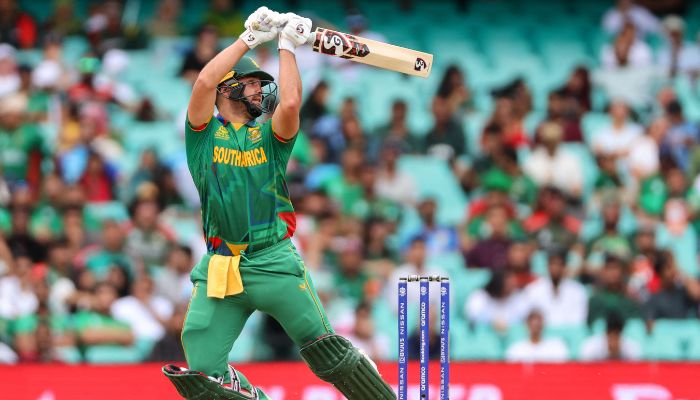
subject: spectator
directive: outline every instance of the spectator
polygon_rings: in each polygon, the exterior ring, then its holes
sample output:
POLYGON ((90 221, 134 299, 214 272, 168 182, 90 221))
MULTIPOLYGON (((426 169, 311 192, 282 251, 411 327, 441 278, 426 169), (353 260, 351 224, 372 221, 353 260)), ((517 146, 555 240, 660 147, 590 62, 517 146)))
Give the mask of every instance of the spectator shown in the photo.
POLYGON ((641 347, 634 341, 628 338, 623 337, 623 331, 625 320, 622 316, 612 313, 606 318, 606 331, 604 336, 600 335, 589 337, 582 343, 579 356, 582 361, 592 361, 592 362, 624 360, 625 361, 636 361, 640 359, 642 355, 641 347))
POLYGON ((114 302, 111 307, 111 315, 117 320, 129 325, 134 335, 135 339, 154 344, 165 336, 166 332, 165 326, 173 314, 173 304, 166 299, 160 296, 154 295, 154 282, 149 276, 145 275, 135 279, 131 287, 131 295, 119 299, 114 302))
POLYGON ((562 191, 555 187, 549 186, 542 189, 538 203, 532 215, 525 219, 523 226, 525 230, 536 242, 539 248, 548 251, 555 249, 570 248, 576 244, 581 226, 581 222, 567 210, 567 205, 562 191))
POLYGON ((174 234, 163 224, 159 220, 160 207, 154 199, 137 199, 130 208, 131 224, 127 231, 125 245, 125 252, 136 261, 137 268, 156 266, 162 266, 169 251, 174 241, 174 234))
POLYGON ((524 172, 539 186, 554 186, 575 198, 581 196, 583 188, 583 169, 580 160, 575 156, 560 146, 564 133, 562 127, 556 123, 545 123, 539 131, 539 137, 542 144, 536 147, 531 156, 525 161, 524 172))
POLYGON ((601 153, 596 156, 596 161, 598 168, 598 173, 593 185, 593 190, 592 203, 595 208, 599 208, 600 204, 607 199, 619 199, 623 197, 624 184, 621 177, 618 173, 616 159, 614 155, 601 153))
POLYGON ((476 291, 469 295, 463 311, 467 319, 472 325, 488 325, 500 333, 506 332, 509 327, 524 320, 528 310, 522 294, 518 291, 516 277, 511 271, 495 271, 485 288, 476 291))
POLYGON ((98 55, 103 55, 109 50, 114 48, 127 49, 140 49, 145 47, 147 43, 147 38, 144 31, 139 27, 136 20, 127 17, 123 19, 123 13, 122 4, 118 1, 114 1, 110 0, 101 4, 94 9, 94 13, 85 21, 84 28, 89 42, 98 55))
POLYGON ((355 322, 352 332, 346 336, 348 340, 366 354, 372 359, 384 360, 389 358, 390 354, 390 347, 388 342, 385 337, 380 335, 376 332, 372 318, 372 309, 371 304, 364 302, 358 305, 355 310, 355 322))
POLYGON ((328 113, 327 104, 329 92, 329 85, 324 81, 320 81, 311 91, 308 96, 301 109, 300 114, 301 126, 304 131, 311 132, 313 126, 316 121, 328 113))
POLYGON ((148 360, 153 362, 157 361, 164 362, 180 361, 182 362, 186 361, 184 352, 181 341, 181 333, 187 310, 187 304, 181 304, 175 306, 172 316, 165 322, 165 335, 154 345, 148 360))
POLYGON ((234 0, 211 0, 211 4, 206 15, 204 17, 205 23, 214 27, 225 37, 237 37, 242 33, 245 20, 240 11, 240 6, 237 7, 234 0))
POLYGON ((193 85, 199 73, 206 63, 210 61, 217 52, 219 34, 217 28, 211 25, 205 25, 198 31, 196 41, 194 47, 185 54, 183 65, 179 74, 193 85))
POLYGON ((23 49, 31 49, 36 45, 38 38, 37 25, 33 17, 27 13, 21 10, 16 0, 5 0, 0 3, 0 42, 8 43, 15 47, 23 49))
POLYGON ((424 237, 428 252, 431 256, 444 254, 456 251, 458 250, 459 242, 457 232, 454 227, 441 225, 436 221, 437 204, 435 199, 427 198, 420 202, 418 206, 418 213, 422 223, 422 227, 415 235, 424 237))
POLYGON ((637 186, 642 181, 658 173, 660 168, 660 152, 659 147, 669 127, 668 119, 661 117, 651 122, 646 130, 646 135, 640 136, 632 142, 625 163, 629 167, 629 171, 637 186))
POLYGON ((14 188, 18 185, 26 183, 34 195, 38 194, 41 177, 41 163, 46 151, 46 147, 41 132, 38 127, 27 120, 25 111, 28 105, 26 96, 19 94, 4 98, 0 104, 0 159, 3 165, 3 173, 10 187, 14 188))
POLYGON ((446 99, 439 97, 434 97, 432 103, 432 112, 435 120, 435 124, 427 134, 424 140, 424 148, 427 153, 446 160, 450 160, 466 153, 466 145, 465 136, 462 126, 450 112, 449 106, 446 99))
POLYGON ((16 93, 20 90, 21 84, 21 80, 18 67, 16 60, 16 49, 7 43, 0 43, 0 99, 16 93))
POLYGON ((628 23, 616 38, 612 45, 606 45, 601 52, 601 70, 596 72, 593 79, 596 84, 600 85, 609 99, 622 99, 636 109, 644 111, 651 107, 656 83, 662 76, 652 62, 652 52, 648 45, 636 37, 634 25, 628 23))
POLYGON ((446 100, 446 105, 453 116, 459 116, 469 110, 473 106, 470 92, 466 85, 464 74, 456 64, 448 66, 438 87, 437 96, 446 100))
POLYGON ((112 190, 114 185, 115 177, 113 172, 98 153, 90 151, 84 175, 79 179, 79 184, 85 193, 87 201, 95 203, 113 201, 115 196, 112 190))
POLYGON ((610 125, 601 127, 595 132, 592 146, 595 154, 609 154, 619 158, 623 158, 627 156, 634 142, 641 135, 642 131, 641 127, 637 124, 629 121, 629 110, 626 104, 622 101, 617 100, 610 103, 609 112, 611 119, 610 125))
MULTIPOLYGON (((582 65, 574 69, 564 86, 557 92, 562 98, 564 102, 564 114, 571 117, 575 116, 579 117, 584 113, 592 110, 591 94, 592 88, 588 69, 582 65)), ((569 135, 565 135, 565 141, 571 141, 569 135)), ((567 134, 570 132, 566 130, 567 134)))
POLYGON ((563 90, 550 92, 548 98, 546 118, 538 128, 535 134, 535 144, 541 144, 541 136, 539 133, 545 124, 558 124, 563 130, 562 140, 565 142, 583 142, 584 140, 580 122, 582 115, 584 111, 579 103, 577 98, 572 95, 565 94, 563 90))
POLYGON ((549 326, 580 326, 585 323, 588 309, 588 295, 583 285, 574 280, 567 277, 566 264, 566 251, 554 251, 548 255, 548 277, 541 277, 534 282, 525 287, 524 294, 530 309, 541 310, 538 314, 540 318, 544 317, 545 323, 549 326))
POLYGON ((134 343, 134 335, 128 324, 119 321, 113 318, 110 314, 110 310, 117 297, 116 289, 108 283, 98 283, 95 288, 90 310, 81 311, 75 314, 74 321, 75 330, 80 343, 88 349, 92 346, 107 345, 129 346, 134 343))
POLYGON ((25 255, 17 254, 15 258, 14 262, 9 273, 0 278, 0 318, 7 320, 11 320, 35 313, 39 305, 38 300, 33 291, 31 276, 31 269, 32 261, 25 255))
POLYGON ((343 214, 350 214, 355 203, 361 199, 363 192, 361 181, 362 166, 365 160, 361 150, 353 148, 349 148, 343 153, 341 166, 342 170, 342 175, 334 179, 327 179, 324 183, 324 190, 332 200, 338 204, 343 214))
POLYGON ((373 278, 366 272, 362 255, 361 241, 353 239, 348 239, 341 249, 339 249, 339 257, 337 273, 335 275, 335 282, 334 286, 339 296, 349 300, 354 304, 359 304, 363 301, 372 299, 368 290, 372 285, 373 278))
POLYGON ((381 154, 375 187, 377 195, 404 206, 414 206, 417 201, 417 196, 418 190, 415 182, 411 176, 399 170, 398 165, 398 160, 401 154, 401 150, 399 142, 395 141, 385 142, 380 154, 381 154))
POLYGON ((510 271, 515 275, 517 283, 517 288, 520 290, 539 279, 537 275, 532 272, 530 260, 532 252, 531 247, 525 240, 517 240, 512 243, 508 250, 507 259, 506 270, 510 271))
POLYGON ((632 255, 632 246, 626 236, 621 233, 618 228, 620 217, 622 210, 621 205, 616 201, 607 201, 602 208, 603 233, 591 239, 587 244, 588 264, 591 266, 600 267, 600 264, 596 265, 596 260, 602 260, 605 254, 612 254, 619 258, 629 261, 632 255))
POLYGON ((110 269, 114 267, 125 269, 129 275, 133 276, 135 273, 133 265, 125 249, 125 234, 124 230, 116 221, 110 220, 105 220, 102 225, 101 239, 99 244, 87 248, 84 252, 85 267, 93 273, 98 280, 105 279, 110 269))
POLYGON ((680 75, 688 75, 694 82, 700 74, 700 46, 694 43, 685 41, 685 23, 681 17, 674 15, 669 15, 663 19, 663 25, 667 38, 667 44, 658 51, 658 65, 663 68, 670 78, 674 78, 680 75))
POLYGON ((415 132, 412 132, 407 119, 408 106, 404 100, 395 100, 392 104, 391 115, 388 123, 384 126, 379 128, 371 138, 369 150, 370 158, 381 160, 380 153, 386 146, 397 147, 402 152, 408 154, 415 154, 419 152, 421 148, 420 140, 415 136, 415 132))
POLYGON ((598 276, 598 285, 591 296, 589 302, 587 322, 590 326, 595 321, 599 319, 607 319, 612 313, 619 313, 621 318, 625 319, 638 317, 640 314, 640 306, 627 294, 626 269, 627 266, 623 260, 611 255, 606 255, 605 262, 603 267, 598 276))
POLYGON ((478 267, 487 268, 493 270, 500 270, 505 268, 508 262, 508 250, 512 243, 508 233, 508 228, 509 218, 508 211, 502 206, 491 206, 486 214, 485 228, 491 233, 486 235, 487 237, 476 242, 476 244, 465 253, 465 258, 466 264, 470 267, 478 267))
POLYGON ((192 283, 189 278, 189 274, 193 266, 193 258, 191 248, 183 245, 177 245, 169 252, 165 266, 154 271, 155 294, 158 296, 164 297, 174 304, 180 304, 187 301, 193 288, 192 283))
POLYGON ((661 28, 659 21, 649 10, 642 6, 637 4, 634 0, 617 0, 615 8, 610 9, 604 14, 602 24, 604 30, 610 34, 615 34, 623 30, 626 24, 632 24, 639 32, 640 36, 644 36, 648 34, 654 34, 660 32, 661 28))
POLYGON ((522 105, 513 99, 516 95, 512 93, 515 89, 509 88, 504 92, 496 92, 495 107, 492 116, 485 126, 498 125, 502 129, 503 135, 503 144, 507 147, 515 149, 528 146, 528 138, 524 126, 524 117, 530 109, 519 109, 528 106, 528 100, 521 101, 522 105))
POLYGON ((180 23, 179 19, 181 13, 182 5, 180 0, 160 0, 156 13, 156 17, 150 21, 149 32, 151 35, 159 37, 169 37, 178 36, 180 29, 179 27, 180 23))
POLYGON ((543 338, 543 332, 544 322, 542 313, 537 310, 532 310, 528 315, 526 320, 529 332, 528 339, 511 344, 506 351, 505 360, 511 362, 524 362, 528 363, 537 362, 563 362, 568 360, 569 356, 569 352, 564 341, 558 338, 543 338))
POLYGON ((70 348, 74 351, 75 340, 68 317, 60 314, 52 314, 49 310, 49 287, 46 277, 38 273, 33 278, 32 286, 38 300, 38 307, 36 313, 26 315, 15 320, 13 324, 13 330, 15 337, 15 347, 22 361, 37 362, 46 362, 61 361, 60 348, 70 348))
MULTIPOLYGON (((398 312, 397 289, 396 282, 398 282, 400 277, 406 277, 411 275, 426 276, 438 275, 442 276, 446 276, 444 271, 438 266, 430 264, 427 258, 427 244, 425 238, 421 236, 416 236, 410 242, 403 255, 404 259, 404 263, 397 267, 388 280, 386 293, 388 302, 392 305, 394 312, 398 312)), ((409 290, 407 296, 407 304, 418 305, 419 297, 418 292, 414 290, 409 290)), ((429 295, 431 304, 438 304, 440 300, 440 296, 438 291, 432 290, 429 295)))
POLYGON ((77 16, 73 0, 60 0, 55 3, 55 7, 53 12, 43 24, 42 30, 45 34, 45 37, 48 36, 54 35, 62 37, 76 35, 80 33, 82 29, 81 23, 77 16))
POLYGON ((676 266, 672 253, 665 251, 659 251, 654 262, 654 270, 660 281, 660 287, 658 291, 652 294, 644 307, 644 314, 648 325, 652 325, 656 319, 674 319, 697 318, 697 306, 700 301, 700 283, 695 279, 681 273, 676 266))
POLYGON ((670 127, 661 140, 660 153, 661 158, 668 157, 674 161, 677 166, 681 168, 684 172, 688 172, 690 165, 690 158, 693 146, 700 144, 700 130, 696 124, 685 119, 682 106, 679 101, 672 101, 667 104, 666 114, 670 127))
POLYGON ((645 302, 651 294, 659 290, 660 283, 654 267, 657 256, 657 250, 655 238, 655 230, 653 225, 643 225, 636 231, 634 242, 634 257, 632 261, 629 287, 635 299, 641 302, 645 302))
POLYGON ((55 314, 64 315, 68 314, 75 304, 76 298, 76 288, 71 278, 75 270, 75 266, 73 263, 73 255, 70 250, 68 242, 65 238, 60 238, 50 244, 48 251, 48 269, 46 279, 50 286, 48 306, 50 311, 55 314))

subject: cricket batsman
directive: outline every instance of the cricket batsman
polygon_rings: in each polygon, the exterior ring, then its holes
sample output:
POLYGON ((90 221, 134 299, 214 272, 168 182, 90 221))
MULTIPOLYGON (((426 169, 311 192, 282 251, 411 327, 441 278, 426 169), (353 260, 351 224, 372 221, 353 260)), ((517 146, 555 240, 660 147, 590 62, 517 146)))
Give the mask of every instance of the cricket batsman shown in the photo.
POLYGON ((268 314, 277 320, 300 349, 301 357, 318 377, 332 384, 350 400, 396 399, 396 395, 380 376, 374 363, 346 339, 334 334, 305 265, 290 239, 295 229, 295 216, 285 180, 286 166, 298 132, 302 88, 294 50, 306 43, 311 31, 311 20, 291 13, 281 14, 262 7, 249 16, 245 23, 245 32, 231 45, 215 56, 201 71, 194 85, 187 112, 186 131, 186 149, 188 166, 199 193, 204 232, 208 251, 193 269, 191 276, 194 286, 181 337, 189 369, 167 364, 161 369, 185 399, 228 399, 235 400, 268 399, 262 390, 251 385, 244 375, 227 363, 228 354, 250 315, 257 310, 268 314), (272 77, 245 55, 248 50, 273 39, 278 39, 279 59, 279 104, 266 122, 259 124, 255 119, 274 108, 277 86, 272 77), (214 115, 215 105, 220 115, 214 115))

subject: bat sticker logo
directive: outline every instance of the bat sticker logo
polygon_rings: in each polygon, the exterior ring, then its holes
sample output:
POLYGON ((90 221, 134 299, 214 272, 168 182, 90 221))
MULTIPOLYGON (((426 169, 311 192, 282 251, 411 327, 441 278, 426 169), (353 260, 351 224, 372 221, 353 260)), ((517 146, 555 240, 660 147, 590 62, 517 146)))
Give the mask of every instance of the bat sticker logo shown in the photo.
POLYGON ((323 53, 336 56, 340 56, 344 53, 345 49, 350 47, 349 43, 344 36, 332 31, 326 31, 326 33, 322 39, 322 45, 321 49, 323 53))
POLYGON ((347 35, 337 32, 329 30, 325 30, 320 37, 320 43, 318 35, 314 47, 318 52, 329 55, 344 58, 364 57, 368 55, 370 51, 366 44, 357 42, 353 36, 347 35))
POLYGON ((421 71, 427 67, 427 63, 421 58, 416 58, 415 64, 414 66, 414 70, 419 71, 421 71))

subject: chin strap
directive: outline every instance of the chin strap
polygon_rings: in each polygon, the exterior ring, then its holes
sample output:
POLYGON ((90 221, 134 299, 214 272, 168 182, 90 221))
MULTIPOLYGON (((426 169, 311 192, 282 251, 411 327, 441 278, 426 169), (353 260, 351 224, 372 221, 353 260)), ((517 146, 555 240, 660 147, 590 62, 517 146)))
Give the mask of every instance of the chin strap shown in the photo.
POLYGON ((236 100, 240 100, 245 106, 247 112, 251 115, 252 119, 255 119, 259 117, 263 112, 262 108, 255 105, 251 103, 248 99, 244 98, 243 98, 242 98, 236 100))

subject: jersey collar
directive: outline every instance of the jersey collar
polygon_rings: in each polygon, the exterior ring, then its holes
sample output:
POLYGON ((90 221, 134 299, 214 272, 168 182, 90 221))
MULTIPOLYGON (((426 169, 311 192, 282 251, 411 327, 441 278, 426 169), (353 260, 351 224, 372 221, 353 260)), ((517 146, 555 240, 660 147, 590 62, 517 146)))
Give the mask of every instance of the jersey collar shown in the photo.
POLYGON ((257 122, 256 119, 254 119, 243 124, 239 123, 232 123, 224 118, 221 114, 217 114, 216 117, 221 123, 225 126, 231 123, 235 130, 237 130, 244 125, 245 125, 252 128, 253 127, 257 126, 257 122))

